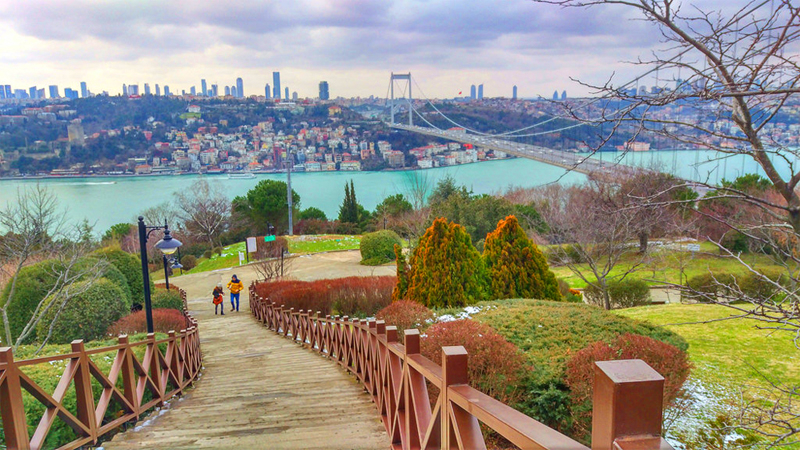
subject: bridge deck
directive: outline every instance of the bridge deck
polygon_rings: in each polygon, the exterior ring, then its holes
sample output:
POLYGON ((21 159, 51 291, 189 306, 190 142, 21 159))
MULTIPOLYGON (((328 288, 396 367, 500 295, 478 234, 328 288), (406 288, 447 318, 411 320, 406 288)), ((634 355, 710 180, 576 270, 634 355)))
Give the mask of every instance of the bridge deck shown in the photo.
MULTIPOLYGON (((105 450, 234 448, 246 449, 389 449, 389 440, 370 397, 355 380, 333 363, 269 331, 255 321, 248 308, 247 292, 242 292, 240 312, 214 316, 209 294, 222 275, 212 274, 185 275, 176 281, 187 291, 190 309, 200 322, 200 334, 205 366, 202 377, 183 399, 175 401, 160 416, 140 422, 135 429, 119 434, 103 445, 105 450)), ((253 278, 250 269, 240 268, 235 272, 248 284, 253 278)), ((312 271, 296 267, 300 278, 307 278, 312 271)), ((329 276, 337 274, 320 274, 315 269, 310 277, 329 276)), ((339 275, 357 275, 359 268, 354 266, 352 272, 339 275)), ((348 255, 331 255, 332 258, 343 258, 348 255)), ((223 272, 227 280, 232 272, 223 272)), ((314 264, 304 259, 300 264, 314 264)), ((231 309, 226 298, 226 308, 231 309)))

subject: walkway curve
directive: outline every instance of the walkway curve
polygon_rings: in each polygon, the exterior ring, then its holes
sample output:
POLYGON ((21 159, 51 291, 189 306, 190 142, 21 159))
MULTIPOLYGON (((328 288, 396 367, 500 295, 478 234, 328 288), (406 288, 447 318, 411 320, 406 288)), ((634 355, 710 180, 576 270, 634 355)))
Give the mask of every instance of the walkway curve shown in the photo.
MULTIPOLYGON (((174 280, 187 291, 190 311, 198 319, 204 362, 203 374, 196 387, 151 419, 147 418, 133 429, 119 434, 102 446, 105 450, 157 449, 377 449, 384 450, 390 448, 389 440, 370 397, 355 379, 348 375, 336 365, 271 332, 258 323, 249 311, 247 290, 241 294, 240 312, 231 314, 229 301, 225 316, 214 316, 210 293, 215 283, 229 279, 234 272, 248 285, 253 277, 252 268, 238 268, 234 270, 187 275, 174 280)), ((300 258, 293 268, 294 278, 307 279, 393 273, 393 267, 367 268, 358 265, 357 251, 300 258)))

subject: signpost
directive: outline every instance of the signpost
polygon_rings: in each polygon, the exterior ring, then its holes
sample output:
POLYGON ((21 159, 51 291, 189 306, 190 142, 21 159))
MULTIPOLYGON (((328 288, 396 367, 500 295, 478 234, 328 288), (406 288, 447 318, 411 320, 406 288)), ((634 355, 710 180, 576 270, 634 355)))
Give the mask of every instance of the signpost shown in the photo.
POLYGON ((692 257, 693 260, 695 253, 700 251, 700 245, 698 244, 689 244, 688 243, 687 248, 691 253, 692 257))

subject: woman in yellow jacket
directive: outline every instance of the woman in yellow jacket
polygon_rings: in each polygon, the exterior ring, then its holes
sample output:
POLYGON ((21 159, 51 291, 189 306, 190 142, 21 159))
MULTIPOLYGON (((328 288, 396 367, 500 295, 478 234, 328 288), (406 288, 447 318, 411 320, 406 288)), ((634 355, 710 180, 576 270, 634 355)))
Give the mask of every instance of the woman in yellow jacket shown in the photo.
POLYGON ((231 280, 227 285, 230 292, 230 298, 232 307, 231 311, 239 311, 239 301, 240 293, 244 288, 243 284, 234 273, 231 280))

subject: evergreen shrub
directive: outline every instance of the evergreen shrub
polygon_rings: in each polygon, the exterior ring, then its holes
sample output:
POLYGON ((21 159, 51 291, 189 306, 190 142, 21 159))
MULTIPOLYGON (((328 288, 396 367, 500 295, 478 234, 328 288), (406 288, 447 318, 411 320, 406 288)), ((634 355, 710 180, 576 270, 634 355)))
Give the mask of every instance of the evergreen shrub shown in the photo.
POLYGON ((398 234, 391 230, 381 230, 375 232, 364 234, 361 239, 360 244, 360 251, 362 258, 361 264, 366 265, 381 265, 395 260, 395 255, 394 246, 398 245, 402 246, 402 241, 398 234))
MULTIPOLYGON (((612 309, 627 308, 647 305, 651 303, 651 297, 649 287, 645 281, 631 278, 620 281, 612 280, 607 285, 609 295, 612 309)), ((596 287, 590 284, 585 288, 584 293, 589 303, 601 307, 605 304, 602 292, 596 287)))
POLYGON ((153 309, 159 308, 160 309, 172 309, 182 311, 183 309, 183 301, 178 290, 174 289, 166 290, 168 289, 156 287, 154 291, 151 294, 151 304, 153 309))
POLYGON ((186 255, 181 258, 180 262, 183 267, 184 270, 190 270, 197 266, 197 258, 193 255, 186 255))
MULTIPOLYGON (((124 251, 118 247, 105 247, 94 252, 91 254, 105 259, 119 270, 126 278, 130 291, 133 303, 143 303, 144 299, 144 288, 141 261, 138 257, 124 251)), ((151 291, 153 288, 152 279, 150 285, 151 291)))

